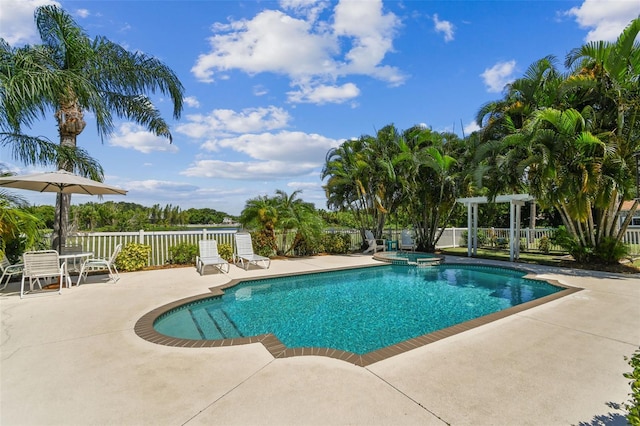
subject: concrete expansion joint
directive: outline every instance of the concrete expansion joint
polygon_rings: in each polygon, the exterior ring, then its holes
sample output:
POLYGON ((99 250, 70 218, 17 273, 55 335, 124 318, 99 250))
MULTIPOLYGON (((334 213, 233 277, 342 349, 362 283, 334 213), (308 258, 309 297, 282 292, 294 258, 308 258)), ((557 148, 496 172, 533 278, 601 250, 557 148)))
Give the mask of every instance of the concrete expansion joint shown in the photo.
POLYGON ((363 367, 374 376, 404 397, 411 401, 413 403, 439 420, 444 424, 449 426, 451 423, 445 420, 434 412, 412 397, 379 375, 374 372, 368 367, 363 367))

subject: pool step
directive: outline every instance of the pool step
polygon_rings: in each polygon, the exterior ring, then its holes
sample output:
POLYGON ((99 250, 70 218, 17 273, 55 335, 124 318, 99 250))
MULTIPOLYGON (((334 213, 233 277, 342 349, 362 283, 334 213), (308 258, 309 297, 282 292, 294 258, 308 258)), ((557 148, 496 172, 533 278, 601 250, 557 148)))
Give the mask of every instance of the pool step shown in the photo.
POLYGON ((226 338, 232 338, 243 337, 242 333, 238 330, 236 326, 231 319, 224 310, 220 309, 216 309, 209 311, 209 313, 214 321, 221 331, 222 335, 226 338))
POLYGON ((220 309, 213 309, 209 310, 203 309, 189 309, 190 313, 194 323, 199 331, 200 336, 204 339, 212 340, 241 337, 243 336, 238 330, 232 320, 228 317, 226 313, 220 309))
POLYGON ((194 309, 189 309, 190 314, 193 321, 197 328, 200 335, 202 339, 223 339, 224 337, 220 329, 216 324, 209 314, 207 310, 200 308, 194 309))

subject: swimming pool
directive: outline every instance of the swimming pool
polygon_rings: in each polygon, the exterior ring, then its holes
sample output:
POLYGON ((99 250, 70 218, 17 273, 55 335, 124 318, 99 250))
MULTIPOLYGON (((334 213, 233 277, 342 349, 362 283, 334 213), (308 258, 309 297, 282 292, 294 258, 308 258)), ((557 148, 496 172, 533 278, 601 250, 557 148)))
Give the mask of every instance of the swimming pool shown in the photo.
POLYGON ((439 330, 445 329, 480 318, 486 318, 509 309, 560 293, 566 289, 545 281, 525 278, 525 272, 504 268, 446 264, 422 268, 391 265, 245 281, 224 290, 224 295, 193 300, 156 315, 153 320, 153 328, 162 335, 186 341, 241 341, 250 336, 272 335, 288 349, 303 348, 320 348, 360 356, 377 352, 423 336, 437 334, 439 330))

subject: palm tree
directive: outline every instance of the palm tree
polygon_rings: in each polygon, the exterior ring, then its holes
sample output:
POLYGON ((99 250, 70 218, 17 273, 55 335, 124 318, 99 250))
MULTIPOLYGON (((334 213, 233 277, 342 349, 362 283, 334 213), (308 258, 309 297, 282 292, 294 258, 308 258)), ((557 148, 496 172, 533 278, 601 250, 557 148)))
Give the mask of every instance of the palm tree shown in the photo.
POLYGON ((320 217, 317 213, 312 203, 308 203, 297 197, 302 191, 298 189, 289 195, 285 192, 281 190, 276 190, 275 204, 278 214, 278 226, 282 231, 282 243, 278 250, 279 254, 286 255, 292 251, 297 245, 303 242, 313 242, 317 241, 320 235, 322 227, 322 221, 320 217), (288 232, 296 230, 294 241, 288 245, 288 232))
POLYGON ((405 136, 411 155, 402 157, 401 164, 405 195, 404 207, 412 221, 417 236, 416 241, 420 250, 433 251, 456 205, 456 198, 466 195, 468 187, 466 176, 462 171, 464 163, 466 146, 455 134, 435 132, 427 128, 416 126, 405 132, 405 136))
POLYGON ((260 196, 247 200, 245 207, 241 213, 239 220, 245 227, 249 226, 259 229, 261 233, 260 241, 256 241, 260 246, 275 250, 277 249, 275 233, 276 225, 279 220, 278 211, 275 200, 267 196, 260 196))
POLYGON ((364 242, 364 230, 372 230, 376 238, 381 238, 388 214, 397 210, 402 201, 402 181, 397 169, 398 159, 403 150, 402 135, 395 126, 390 124, 377 131, 375 136, 364 135, 359 138, 346 141, 338 147, 328 152, 322 174, 322 179, 328 178, 325 188, 329 208, 335 208, 345 211, 351 211, 359 225, 364 242))
MULTIPOLYGON (((0 190, 0 258, 4 255, 7 247, 7 243, 17 240, 27 248, 33 247, 41 238, 41 230, 44 226, 41 219, 25 210, 27 203, 23 198, 12 194, 4 190, 0 190)), ((0 175, 5 176, 11 175, 0 171, 0 175)))
MULTIPOLYGON (((568 85, 576 94, 581 105, 590 105, 596 113, 593 118, 594 126, 599 133, 609 132, 614 137, 610 137, 610 144, 624 164, 619 164, 617 170, 629 171, 635 169, 635 158, 640 148, 638 116, 640 109, 640 88, 637 83, 640 76, 640 45, 636 40, 640 31, 640 16, 626 27, 615 42, 598 41, 589 43, 573 50, 566 56, 566 66, 574 68, 574 73, 568 80, 568 85)), ((609 223, 599 231, 607 235, 613 235, 613 223, 617 223, 623 202, 633 198, 633 180, 635 173, 628 172, 626 181, 612 188, 608 198, 609 203, 605 220, 609 223)), ((617 233, 616 240, 620 242, 638 205, 639 194, 635 194, 635 201, 625 221, 617 233)))
MULTIPOLYGON (((3 51, 9 58, 2 61, 16 68, 16 73, 20 72, 23 63, 31 64, 29 70, 38 69, 28 74, 32 81, 29 87, 34 93, 24 94, 20 89, 24 81, 12 82, 5 92, 11 99, 2 103, 11 108, 7 125, 14 128, 19 123, 27 123, 46 112, 48 108, 53 109, 58 126, 60 145, 75 151, 78 137, 85 128, 84 112, 91 112, 95 117, 99 134, 103 139, 114 131, 114 117, 131 120, 143 126, 156 135, 172 139, 168 124, 145 93, 158 91, 171 97, 173 104, 173 116, 177 119, 181 115, 183 98, 183 86, 172 70, 154 57, 138 52, 131 52, 103 37, 90 38, 65 11, 55 6, 50 5, 39 7, 35 12, 35 22, 43 44, 3 51)), ((70 195, 59 195, 57 202, 62 204, 62 212, 56 219, 56 228, 62 226, 62 239, 66 236, 70 195)), ((58 158, 58 168, 72 171, 74 166, 67 158, 58 158)), ((95 179, 101 176, 89 176, 95 179)))
POLYGON ((373 228, 373 219, 369 213, 371 205, 367 168, 369 168, 368 159, 364 152, 367 142, 366 136, 361 138, 348 140, 342 143, 339 147, 331 149, 327 154, 321 177, 323 179, 328 178, 324 187, 327 198, 327 207, 341 211, 348 211, 352 213, 356 222, 361 230, 364 241, 364 230, 373 228))
POLYGON ((41 136, 36 137, 24 134, 22 126, 30 127, 40 117, 45 115, 46 105, 40 101, 44 98, 49 97, 63 85, 65 80, 73 78, 65 73, 56 73, 45 64, 34 60, 33 56, 39 54, 36 50, 12 48, 5 40, 0 38, 0 145, 8 147, 13 158, 27 165, 57 166, 59 161, 72 165, 73 169, 84 176, 103 177, 102 166, 83 149, 70 149, 41 136))

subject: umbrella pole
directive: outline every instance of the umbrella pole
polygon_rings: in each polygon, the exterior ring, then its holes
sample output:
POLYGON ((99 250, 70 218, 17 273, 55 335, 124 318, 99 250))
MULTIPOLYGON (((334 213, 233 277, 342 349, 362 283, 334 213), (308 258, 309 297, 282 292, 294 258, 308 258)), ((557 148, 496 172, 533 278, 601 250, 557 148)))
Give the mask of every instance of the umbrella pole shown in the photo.
POLYGON ((58 249, 58 255, 62 254, 62 231, 63 209, 63 201, 62 192, 58 192, 57 198, 59 195, 58 203, 59 201, 59 210, 58 231, 58 239, 57 243, 58 249))

